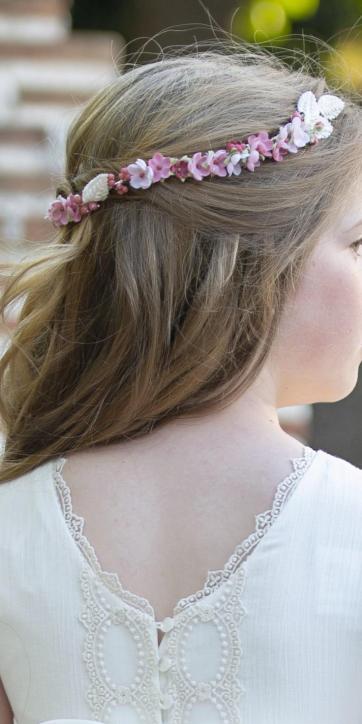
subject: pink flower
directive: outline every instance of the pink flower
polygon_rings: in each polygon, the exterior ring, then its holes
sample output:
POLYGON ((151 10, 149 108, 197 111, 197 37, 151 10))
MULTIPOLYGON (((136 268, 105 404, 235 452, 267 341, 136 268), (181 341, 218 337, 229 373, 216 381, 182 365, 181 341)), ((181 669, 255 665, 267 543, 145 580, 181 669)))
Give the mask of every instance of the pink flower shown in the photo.
POLYGON ((284 156, 289 153, 289 145, 286 139, 288 138, 288 124, 280 127, 279 132, 277 136, 277 140, 275 144, 272 152, 272 156, 275 161, 282 161, 284 156))
POLYGON ((121 182, 123 181, 118 181, 114 184, 114 188, 119 195, 123 195, 129 191, 129 187, 126 185, 121 182))
POLYGON ((188 163, 189 160, 185 159, 187 158, 183 158, 173 163, 170 170, 174 173, 176 177, 182 181, 186 180, 184 179, 189 176, 188 163))
POLYGON ((141 188, 145 189, 150 187, 153 182, 153 171, 151 167, 147 165, 143 159, 137 159, 136 163, 130 164, 126 167, 130 175, 129 183, 133 188, 137 189, 141 188))
POLYGON ((269 137, 267 131, 262 131, 257 134, 251 135, 247 139, 250 146, 251 150, 256 150, 262 155, 266 157, 271 157, 272 155, 273 141, 269 137))
POLYGON ((110 189, 114 187, 115 185, 115 174, 111 173, 109 173, 108 176, 108 186, 110 189))
POLYGON ((229 152, 235 149, 240 152, 244 150, 246 147, 246 143, 234 140, 233 140, 230 141, 226 143, 226 148, 229 152))
POLYGON ((256 134, 251 135, 247 138, 250 148, 250 154, 246 162, 246 166, 248 170, 253 172, 256 167, 260 166, 260 156, 269 157, 272 155, 273 141, 269 137, 267 131, 263 131, 256 134))
POLYGON ((211 170, 213 174, 223 177, 227 175, 227 170, 224 161, 228 155, 227 150, 220 149, 215 152, 211 161, 211 170))
POLYGON ((252 149, 248 158, 247 157, 246 166, 248 170, 254 172, 256 166, 260 166, 260 159, 258 150, 252 149))
POLYGON ((70 194, 67 198, 65 204, 66 209, 68 213, 69 221, 79 222, 81 220, 82 216, 80 207, 82 206, 82 200, 79 194, 73 195, 75 194, 70 194))
POLYGON ((60 226, 68 223, 68 216, 65 205, 66 201, 66 198, 59 194, 56 200, 51 203, 48 209, 48 213, 45 219, 49 219, 53 222, 55 226, 60 226))
POLYGON ((309 135, 304 129, 304 123, 299 116, 294 116, 291 122, 286 125, 287 128, 290 135, 289 151, 296 153, 300 147, 304 147, 309 141, 309 135))
POLYGON ((168 178, 170 175, 171 158, 163 156, 160 152, 156 152, 152 158, 148 161, 148 165, 152 168, 153 174, 153 182, 156 182, 164 178, 168 178))
MULTIPOLYGON (((68 224, 70 221, 79 222, 86 211, 81 198, 80 194, 70 194, 66 198, 60 195, 58 195, 57 199, 52 202, 48 210, 48 215, 44 218, 49 218, 57 227, 68 224)), ((96 204, 95 208, 99 208, 99 204, 96 204)))
POLYGON ((188 163, 188 168, 192 176, 197 180, 201 181, 203 177, 210 175, 211 171, 211 164, 214 151, 210 151, 206 153, 197 152, 193 154, 192 158, 188 163))
POLYGON ((118 174, 118 177, 120 181, 129 181, 130 177, 130 174, 127 167, 126 166, 121 168, 118 174))

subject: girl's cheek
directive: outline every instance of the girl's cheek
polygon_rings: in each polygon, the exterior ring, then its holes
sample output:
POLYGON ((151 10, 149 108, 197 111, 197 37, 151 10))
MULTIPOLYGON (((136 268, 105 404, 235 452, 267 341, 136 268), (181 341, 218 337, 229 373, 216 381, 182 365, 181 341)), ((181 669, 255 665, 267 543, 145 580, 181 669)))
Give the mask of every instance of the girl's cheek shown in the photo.
POLYGON ((280 339, 284 345, 293 344, 304 363, 317 362, 317 358, 332 352, 334 347, 338 352, 346 341, 356 335, 357 321, 362 315, 362 271, 359 279, 353 266, 353 261, 336 253, 333 258, 317 257, 311 261, 293 298, 287 306, 280 325, 280 339))

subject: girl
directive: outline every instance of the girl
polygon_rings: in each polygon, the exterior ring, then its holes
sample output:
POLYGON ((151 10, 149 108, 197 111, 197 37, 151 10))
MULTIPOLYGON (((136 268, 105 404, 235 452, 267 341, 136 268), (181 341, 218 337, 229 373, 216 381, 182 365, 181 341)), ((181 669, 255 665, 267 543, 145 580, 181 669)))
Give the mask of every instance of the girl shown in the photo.
POLYGON ((117 724, 359 724, 362 719, 362 471, 342 459, 300 443, 280 428, 278 407, 341 400, 354 390, 362 357, 362 112, 356 100, 328 87, 322 72, 313 76, 306 64, 294 69, 267 51, 239 42, 206 50, 178 49, 153 62, 128 69, 89 101, 68 130, 65 173, 46 215, 56 229, 54 239, 30 260, 17 264, 4 288, 2 309, 19 297, 25 298, 17 326, 0 362, 2 414, 5 442, 0 478, 0 677, 2 681, 2 724, 32 724, 57 718, 77 718, 117 724))

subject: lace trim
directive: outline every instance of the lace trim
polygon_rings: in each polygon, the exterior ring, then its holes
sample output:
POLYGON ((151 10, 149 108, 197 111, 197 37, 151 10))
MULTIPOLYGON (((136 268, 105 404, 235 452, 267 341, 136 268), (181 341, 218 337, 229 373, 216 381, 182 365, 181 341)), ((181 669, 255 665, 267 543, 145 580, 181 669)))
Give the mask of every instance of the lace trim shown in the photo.
POLYGON ((241 625, 248 612, 242 600, 246 577, 245 567, 241 565, 234 578, 226 583, 224 591, 209 605, 203 601, 183 611, 181 615, 171 621, 171 630, 167 632, 159 649, 155 645, 150 621, 140 612, 131 611, 121 602, 120 606, 108 601, 100 582, 92 576, 88 567, 83 568, 81 575, 81 588, 84 604, 78 617, 86 630, 82 653, 90 683, 85 693, 86 700, 93 715, 108 724, 110 720, 115 721, 118 713, 122 721, 123 705, 131 706, 137 713, 137 721, 152 724, 160 724, 160 709, 167 709, 167 724, 190 724, 197 719, 197 708, 199 703, 206 702, 222 720, 231 724, 241 724, 240 713, 240 697, 246 693, 246 688, 240 680, 240 662, 244 652, 241 642, 241 625), (127 685, 119 682, 119 673, 110 659, 106 644, 115 627, 126 629, 133 640, 136 664, 131 682, 127 685), (209 677, 200 679, 198 670, 195 678, 194 643, 196 639, 198 653, 209 661, 212 656, 213 663, 209 677), (210 639, 218 642, 218 646, 210 648, 210 639))
POLYGON ((244 559, 252 550, 273 524, 286 504, 287 501, 296 487, 298 482, 312 462, 317 452, 308 446, 304 446, 304 453, 302 457, 291 459, 293 467, 293 472, 278 484, 272 505, 272 508, 256 515, 255 518, 256 525, 255 530, 236 547, 225 564, 223 569, 209 570, 207 576, 206 582, 203 588, 196 592, 180 600, 175 609, 176 613, 182 610, 187 606, 208 595, 234 574, 244 559))
POLYGON ((66 461, 66 457, 61 457, 53 461, 53 478, 59 495, 65 521, 70 532, 73 538, 83 553, 93 570, 111 592, 117 595, 128 604, 148 614, 154 618, 153 606, 146 599, 123 588, 117 573, 113 573, 104 571, 101 566, 94 548, 83 533, 84 523, 84 518, 75 514, 72 509, 72 505, 70 489, 61 474, 63 466, 66 461))
MULTIPOLYGON (((293 467, 293 472, 278 484, 271 509, 256 515, 255 519, 256 525, 255 530, 236 547, 225 564, 224 569, 209 570, 203 588, 179 600, 173 611, 173 615, 180 613, 188 606, 208 596, 222 585, 238 568, 242 562, 273 524, 286 504, 287 499, 295 489, 297 484, 318 452, 308 446, 304 446, 304 453, 302 457, 291 459, 293 467)), ((110 591, 118 596, 127 603, 156 619, 154 609, 147 599, 124 588, 121 583, 117 573, 103 571, 94 548, 83 533, 85 519, 73 512, 70 489, 62 476, 62 470, 67 457, 61 456, 52 460, 53 481, 61 504, 65 522, 73 538, 96 574, 110 591)))
POLYGON ((129 704, 137 713, 137 721, 147 724, 159 724, 159 690, 154 675, 158 665, 157 653, 153 641, 149 621, 139 612, 131 611, 123 605, 115 606, 104 599, 102 587, 99 582, 91 576, 89 569, 84 568, 81 575, 81 587, 84 603, 79 619, 86 630, 82 654, 91 683, 86 692, 86 699, 95 718, 107 722, 119 713, 122 722, 123 706, 129 704), (132 638, 137 656, 137 669, 130 685, 122 685, 115 679, 113 667, 108 667, 106 641, 113 627, 126 628, 132 638))
POLYGON ((217 600, 208 605, 204 600, 194 606, 185 609, 175 622, 172 630, 166 634, 161 662, 167 662, 161 667, 160 680, 164 694, 171 699, 172 708, 168 724, 189 724, 198 720, 196 712, 192 710, 201 702, 207 702, 215 711, 216 715, 229 724, 241 724, 240 713, 240 697, 245 695, 246 689, 240 680, 240 661, 245 652, 241 644, 241 624, 248 612, 242 601, 246 578, 245 565, 242 564, 233 579, 228 581, 223 592, 219 591, 217 600), (213 640, 216 635, 220 648, 219 658, 214 660, 213 674, 206 680, 195 676, 193 654, 196 644, 198 652, 203 652, 209 659, 212 652, 208 652, 210 631, 209 627, 204 634, 202 629, 205 624, 214 628, 213 640), (168 669, 167 674, 161 674, 164 668, 168 669), (188 653, 192 654, 188 663, 188 653))

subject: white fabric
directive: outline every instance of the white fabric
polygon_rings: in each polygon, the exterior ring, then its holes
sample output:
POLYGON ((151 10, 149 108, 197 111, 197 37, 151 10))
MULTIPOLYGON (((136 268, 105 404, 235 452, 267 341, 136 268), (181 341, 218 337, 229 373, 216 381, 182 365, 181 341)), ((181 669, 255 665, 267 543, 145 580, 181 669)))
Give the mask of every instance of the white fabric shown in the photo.
POLYGON ((340 458, 306 447, 304 458, 294 459, 292 474, 277 486, 272 510, 256 516, 255 532, 236 547, 222 571, 209 571, 203 590, 178 602, 171 617, 157 623, 149 601, 123 589, 117 575, 102 571, 92 546, 82 534, 83 521, 72 508, 69 489, 61 474, 64 457, 48 461, 29 473, 0 485, 0 675, 18 724, 37 724, 51 720, 90 721, 118 724, 362 724, 362 471, 340 458), (158 627, 166 633, 158 645, 158 627))

